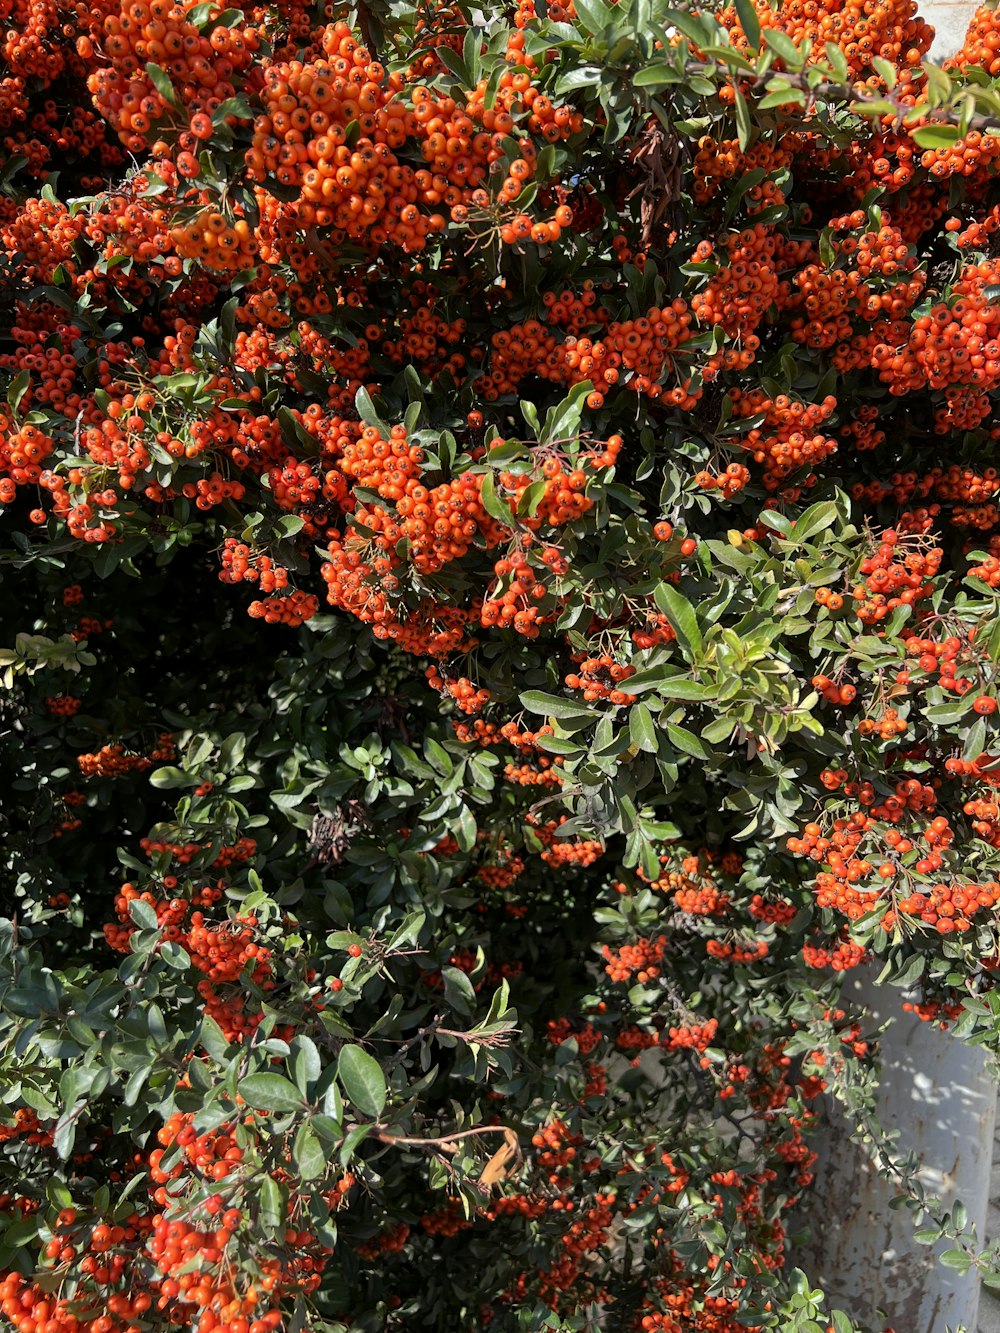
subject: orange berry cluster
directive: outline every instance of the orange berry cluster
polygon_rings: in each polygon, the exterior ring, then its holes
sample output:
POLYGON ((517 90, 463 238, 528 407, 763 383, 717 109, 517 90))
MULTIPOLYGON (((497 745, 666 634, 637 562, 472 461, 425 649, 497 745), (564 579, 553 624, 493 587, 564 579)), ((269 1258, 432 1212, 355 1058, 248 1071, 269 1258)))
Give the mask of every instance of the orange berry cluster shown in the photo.
POLYGON ((763 923, 777 925, 787 925, 794 919, 798 911, 794 904, 785 900, 767 901, 759 894, 754 894, 751 899, 748 908, 749 913, 752 918, 763 923))
POLYGON ((842 972, 861 965, 868 956, 865 948, 849 940, 840 940, 831 948, 813 945, 808 943, 804 944, 802 950, 802 958, 807 966, 818 969, 829 968, 836 972, 842 972))
POLYGON ((749 963, 760 960, 768 956, 770 950, 767 941, 763 939, 756 939, 744 941, 735 940, 707 939, 705 945, 707 954, 717 960, 736 963, 749 963))
POLYGON ((754 331, 777 296, 779 284, 774 258, 777 241, 772 230, 759 222, 725 241, 726 261, 691 301, 691 311, 700 322, 722 327, 732 338, 739 334, 744 347, 749 351, 755 351, 760 341, 754 331))
POLYGON ((907 656, 922 673, 936 672, 938 676, 937 685, 947 692, 965 694, 973 687, 973 679, 963 673, 963 664, 971 667, 978 659, 967 634, 948 634, 939 640, 914 633, 906 641, 907 656))
MULTIPOLYGON (((204 849, 202 844, 195 842, 182 844, 146 837, 141 839, 139 845, 150 859, 158 855, 166 855, 184 865, 190 864, 204 849)), ((242 835, 233 845, 224 845, 218 849, 216 857, 212 864, 213 868, 226 868, 234 864, 246 862, 256 854, 257 845, 254 839, 242 835)))
POLYGON ((916 534, 900 535, 892 528, 883 533, 878 548, 861 562, 860 570, 863 580, 853 591, 856 613, 864 624, 877 624, 899 605, 913 605, 932 594, 935 586, 933 580, 938 572, 944 553, 940 547, 932 546, 928 540, 916 534))
POLYGON ((579 670, 565 676, 565 683, 570 689, 581 691, 585 701, 593 702, 605 699, 618 706, 628 706, 635 702, 637 697, 621 689, 620 684, 636 674, 637 668, 616 663, 612 657, 603 655, 597 658, 583 658, 579 663, 579 670))
POLYGON ((862 718, 857 725, 858 734, 865 737, 876 735, 883 740, 889 740, 906 732, 908 723, 892 708, 886 708, 878 718, 868 717, 862 718))
POLYGON ((171 733, 162 733, 158 745, 147 754, 127 754, 123 743, 103 745, 97 752, 81 754, 76 759, 82 777, 120 777, 135 772, 146 772, 157 763, 170 761, 177 756, 171 733))
POLYGON ((319 600, 317 596, 300 589, 293 589, 283 596, 274 596, 261 600, 253 600, 247 608, 250 617, 262 619, 269 624, 283 624, 290 627, 295 627, 304 623, 315 615, 319 608, 319 600))
POLYGON ((518 765, 511 763, 506 765, 503 774, 505 781, 521 786, 538 786, 550 788, 556 788, 562 785, 564 780, 556 766, 562 762, 561 756, 551 760, 545 756, 539 756, 535 763, 518 765))
POLYGON ((42 1129, 36 1112, 30 1108, 21 1108, 14 1112, 13 1121, 11 1125, 0 1125, 0 1142, 9 1142, 24 1137, 28 1143, 46 1145, 52 1144, 53 1131, 42 1129))
POLYGON ((814 689, 818 690, 826 701, 834 705, 843 706, 850 705, 855 699, 857 695, 857 688, 851 684, 839 684, 824 674, 820 673, 811 678, 811 683, 814 689))
POLYGON ((443 678, 436 666, 430 665, 425 673, 429 686, 441 693, 447 693, 454 699, 459 710, 468 715, 480 712, 491 697, 490 690, 478 688, 466 677, 455 679, 443 678))
POLYGON ((666 950, 667 938, 662 934, 655 938, 640 938, 633 944, 626 944, 616 951, 607 945, 602 946, 602 955, 606 961, 605 973, 615 982, 627 982, 634 978, 641 983, 653 980, 661 974, 659 964, 666 950))
POLYGON ((205 32, 186 17, 195 6, 188 0, 173 5, 160 0, 122 0, 107 12, 97 48, 104 60, 86 80, 96 108, 115 129, 125 147, 134 154, 144 152, 161 123, 174 121, 174 106, 161 93, 146 70, 147 62, 160 66, 172 78, 177 104, 184 107, 188 124, 178 136, 177 170, 184 177, 194 177, 201 171, 194 151, 205 134, 203 116, 211 133, 210 113, 236 93, 232 75, 249 67, 259 46, 256 31, 247 25, 240 31, 219 24, 205 32))
POLYGON ((46 698, 46 707, 54 716, 63 717, 71 717, 76 715, 82 705, 82 700, 70 695, 59 695, 46 698))
POLYGON ((833 414, 838 402, 831 394, 818 404, 806 404, 793 401, 784 394, 771 399, 764 391, 733 389, 729 394, 733 407, 734 418, 755 416, 763 412, 765 420, 758 426, 753 426, 739 442, 758 464, 764 464, 763 483, 767 490, 777 490, 790 475, 806 467, 811 469, 838 449, 836 440, 817 432, 817 428, 833 414))
POLYGON ((203 887, 190 897, 159 900, 149 891, 141 893, 131 884, 125 884, 114 902, 118 924, 108 923, 103 930, 109 946, 119 952, 128 953, 134 928, 128 906, 138 897, 153 907, 165 939, 184 947, 192 964, 205 976, 197 987, 208 1011, 233 1041, 240 1041, 254 1030, 264 1016, 261 1011, 246 1011, 242 993, 220 993, 219 987, 235 984, 246 969, 254 985, 264 990, 273 989, 270 950, 256 943, 256 919, 250 916, 217 923, 207 921, 199 906, 211 907, 222 897, 222 887, 203 887))
POLYGON ((981 5, 976 10, 967 28, 962 45, 956 53, 944 62, 945 68, 983 68, 991 77, 1000 72, 1000 34, 996 12, 987 5, 981 5))
MULTIPOLYGON (((490 372, 480 381, 484 398, 490 403, 505 393, 516 392, 522 380, 534 374, 554 383, 569 385, 589 379, 596 387, 588 405, 599 408, 606 394, 619 383, 654 399, 662 398, 680 408, 690 408, 697 402, 698 394, 689 392, 687 377, 673 389, 665 389, 660 382, 666 368, 672 364, 671 354, 688 341, 693 315, 686 302, 678 297, 668 306, 649 308, 643 317, 605 324, 603 338, 569 336, 561 342, 536 319, 496 332, 491 338, 490 372)), ((552 306, 546 314, 555 322, 559 307, 552 306)))
POLYGON ((972 430, 990 414, 988 393, 1000 383, 1000 312, 987 296, 1000 276, 1000 265, 988 259, 978 265, 967 265, 952 286, 952 299, 940 302, 913 321, 906 346, 900 349, 884 343, 873 349, 872 364, 893 395, 902 396, 924 386, 945 392, 945 406, 938 421, 938 429, 945 432, 958 428, 972 430))
POLYGON ((181 259, 195 260, 203 266, 216 272, 235 274, 253 267, 258 250, 258 244, 247 221, 241 217, 231 221, 218 211, 206 210, 196 215, 183 225, 172 227, 169 233, 177 256, 181 259))
MULTIPOLYGON (((754 7, 762 27, 780 28, 799 44, 809 38, 813 49, 813 59, 822 59, 826 42, 831 42, 840 48, 848 64, 849 78, 853 81, 877 76, 871 63, 873 57, 882 57, 896 67, 914 67, 921 62, 933 39, 933 30, 923 19, 916 16, 915 7, 909 0, 878 0, 877 4, 862 0, 849 0, 838 8, 814 6, 807 0, 786 0, 780 11, 774 11, 765 3, 755 0, 754 7)), ((746 49, 747 41, 736 8, 730 5, 721 15, 735 44, 746 49)))
POLYGON ((541 822, 530 813, 525 820, 543 846, 540 858, 555 869, 573 866, 586 867, 596 862, 605 850, 601 842, 590 839, 570 839, 559 836, 560 827, 569 820, 567 815, 562 815, 556 820, 541 822))
POLYGON ((701 1024, 670 1026, 660 1041, 661 1046, 669 1050, 694 1050, 702 1053, 712 1044, 718 1030, 719 1024, 717 1019, 712 1018, 701 1024))
MULTIPOLYGON (((697 882, 684 876, 672 874, 666 877, 669 883, 675 904, 680 911, 693 915, 716 916, 724 915, 728 910, 732 901, 729 895, 721 891, 713 881, 707 877, 697 882)), ((664 887, 662 877, 652 887, 664 887)))
POLYGON ((696 474, 694 480, 695 485, 706 490, 717 488, 725 499, 729 499, 739 493, 750 481, 750 471, 744 464, 730 463, 721 474, 715 475, 707 471, 702 471, 696 474))
POLYGON ((915 892, 897 902, 896 909, 901 914, 917 918, 941 934, 964 933, 972 928, 972 917, 979 912, 992 910, 1000 900, 1000 883, 991 881, 983 884, 969 883, 935 883, 928 893, 915 892))

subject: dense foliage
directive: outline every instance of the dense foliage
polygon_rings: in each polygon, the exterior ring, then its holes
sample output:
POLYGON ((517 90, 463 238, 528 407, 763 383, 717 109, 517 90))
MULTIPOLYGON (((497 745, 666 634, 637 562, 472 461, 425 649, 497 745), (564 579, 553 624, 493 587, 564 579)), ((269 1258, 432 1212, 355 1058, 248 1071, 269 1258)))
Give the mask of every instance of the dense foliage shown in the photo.
MULTIPOLYGON (((379 1329, 854 1330, 790 1264, 823 1105, 837 1098, 876 1141, 872 1023, 838 995, 843 972, 870 963, 923 1018, 998 1050, 1000 491, 994 409, 1000 387, 1000 18, 983 8, 946 70, 926 62, 932 34, 908 0, 738 0, 728 9, 668 9, 658 0, 526 0, 485 13, 464 4, 190 3, 185 0, 0 0, 0 378, 2 874, 7 915, 0 932, 0 1312, 19 1333, 330 1333, 379 1329)), ((947 1262, 990 1270, 990 1257, 881 1145, 929 1240, 952 1236, 947 1262)))

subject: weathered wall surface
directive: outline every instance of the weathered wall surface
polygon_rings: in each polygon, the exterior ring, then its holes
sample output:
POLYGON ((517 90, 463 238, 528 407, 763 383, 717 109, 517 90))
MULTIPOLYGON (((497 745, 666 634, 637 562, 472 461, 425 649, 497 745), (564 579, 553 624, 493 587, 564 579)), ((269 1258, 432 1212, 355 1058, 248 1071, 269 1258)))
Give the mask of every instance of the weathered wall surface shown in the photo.
MULTIPOLYGON (((832 1304, 874 1324, 876 1309, 883 1308, 899 1333, 945 1333, 946 1329, 976 1330, 979 1284, 975 1273, 964 1276, 935 1262, 933 1249, 912 1242, 913 1222, 909 1211, 888 1206, 899 1190, 876 1171, 862 1145, 851 1142, 843 1123, 834 1115, 817 1164, 817 1193, 808 1207, 815 1240, 800 1258, 806 1271, 830 1296, 832 1304)), ((940 1197, 947 1208, 960 1199, 982 1238, 985 1230, 996 1106, 996 1086, 985 1054, 902 1012, 900 991, 875 987, 870 976, 852 983, 876 1020, 893 1019, 882 1041, 884 1072, 878 1114, 885 1129, 900 1131, 898 1146, 902 1153, 913 1151, 924 1164, 922 1179, 927 1193, 940 1197)))
POLYGON ((939 61, 954 53, 961 45, 967 26, 977 6, 967 0, 927 0, 917 6, 921 16, 935 28, 936 38, 930 54, 932 59, 939 61))

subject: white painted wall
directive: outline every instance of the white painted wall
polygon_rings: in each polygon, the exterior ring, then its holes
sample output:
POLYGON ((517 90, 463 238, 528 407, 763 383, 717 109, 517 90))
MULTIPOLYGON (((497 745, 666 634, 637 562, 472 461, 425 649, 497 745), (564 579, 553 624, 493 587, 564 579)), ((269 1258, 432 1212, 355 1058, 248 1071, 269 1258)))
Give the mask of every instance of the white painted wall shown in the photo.
POLYGON ((957 51, 961 45, 968 25, 977 7, 975 0, 924 0, 922 4, 918 0, 918 14, 935 28, 936 36, 929 55, 936 62, 940 62, 957 51))
MULTIPOLYGON (((817 1163, 817 1189, 806 1208, 814 1239, 800 1256, 791 1255, 828 1294, 832 1305, 874 1324, 876 1308, 883 1307, 897 1333, 943 1333, 960 1328, 976 1331, 980 1284, 974 1271, 965 1277, 935 1261, 931 1248, 913 1243, 913 1220, 908 1211, 888 1207, 899 1190, 877 1172, 863 1147, 851 1141, 844 1119, 835 1111, 817 1163)), ((922 1179, 926 1191, 941 1198, 946 1208, 959 1199, 966 1207, 982 1245, 988 1205, 997 1092, 985 1054, 902 1011, 900 990, 874 986, 872 975, 851 974, 845 996, 864 1004, 876 1023, 892 1020, 881 1042, 883 1069, 878 1114, 884 1128, 900 1130, 899 1150, 915 1152, 923 1164, 922 1179)))

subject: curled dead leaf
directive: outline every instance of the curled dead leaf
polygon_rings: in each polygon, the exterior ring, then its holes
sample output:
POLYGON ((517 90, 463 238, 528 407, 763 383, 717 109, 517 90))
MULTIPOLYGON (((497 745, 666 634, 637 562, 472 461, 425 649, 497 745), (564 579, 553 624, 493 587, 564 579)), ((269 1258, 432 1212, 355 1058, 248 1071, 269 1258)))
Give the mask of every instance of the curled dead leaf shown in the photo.
POLYGON ((478 1186, 485 1191, 502 1182, 510 1172, 512 1168, 520 1162, 521 1154, 517 1136, 513 1130, 507 1127, 503 1128, 504 1142, 490 1158, 485 1165, 477 1181, 478 1186))

